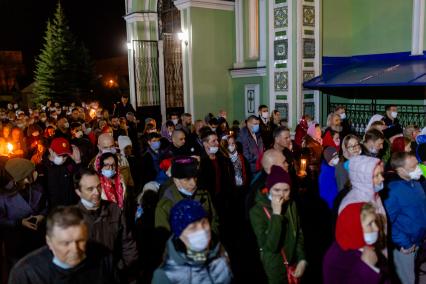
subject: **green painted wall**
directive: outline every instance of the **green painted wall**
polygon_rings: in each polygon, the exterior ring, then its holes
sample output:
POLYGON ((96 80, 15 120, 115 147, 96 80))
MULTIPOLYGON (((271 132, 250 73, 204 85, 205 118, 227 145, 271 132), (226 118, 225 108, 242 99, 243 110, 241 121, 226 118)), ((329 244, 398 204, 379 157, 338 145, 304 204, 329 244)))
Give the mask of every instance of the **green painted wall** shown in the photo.
POLYGON ((322 0, 322 23, 323 45, 322 43, 323 51, 323 56, 348 56, 352 55, 352 0, 322 0))
POLYGON ((390 0, 323 0, 323 56, 344 56, 411 51, 411 46, 412 5, 412 1, 390 0))
POLYGON ((235 38, 234 13, 230 11, 196 8, 190 8, 190 13, 192 29, 192 57, 193 79, 194 105, 195 110, 194 116, 198 119, 203 118, 207 113, 211 112, 216 113, 220 108, 225 108, 229 111, 233 110, 232 89, 231 78, 228 70, 232 67, 235 60, 235 38))
POLYGON ((412 1, 392 0, 354 0, 352 7, 352 15, 353 55, 411 51, 411 36, 412 14, 412 1))

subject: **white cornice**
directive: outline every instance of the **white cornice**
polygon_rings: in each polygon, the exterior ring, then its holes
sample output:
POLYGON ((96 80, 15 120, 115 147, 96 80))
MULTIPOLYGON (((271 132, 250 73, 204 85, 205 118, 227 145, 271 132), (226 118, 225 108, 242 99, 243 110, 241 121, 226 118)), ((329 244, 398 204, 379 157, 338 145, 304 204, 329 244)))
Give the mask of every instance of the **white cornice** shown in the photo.
POLYGON ((267 72, 266 67, 259 67, 255 68, 249 68, 235 69, 231 69, 230 72, 232 78, 236 78, 255 77, 261 77, 266 76, 267 72))
POLYGON ((150 21, 157 21, 158 18, 157 13, 153 12, 143 12, 145 13, 139 12, 136 12, 123 16, 127 23, 141 22, 150 21))
POLYGON ((182 10, 191 7, 193 7, 211 9, 230 11, 234 11, 235 2, 218 0, 175 0, 174 3, 178 10, 182 10))

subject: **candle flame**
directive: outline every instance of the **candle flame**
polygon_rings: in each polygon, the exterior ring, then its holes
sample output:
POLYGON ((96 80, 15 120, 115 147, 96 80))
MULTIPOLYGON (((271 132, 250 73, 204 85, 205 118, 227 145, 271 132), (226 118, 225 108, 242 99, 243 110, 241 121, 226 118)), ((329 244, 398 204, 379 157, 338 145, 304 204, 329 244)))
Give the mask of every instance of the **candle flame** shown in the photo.
POLYGON ((7 148, 9 152, 12 152, 13 150, 13 145, 11 143, 7 143, 7 148))

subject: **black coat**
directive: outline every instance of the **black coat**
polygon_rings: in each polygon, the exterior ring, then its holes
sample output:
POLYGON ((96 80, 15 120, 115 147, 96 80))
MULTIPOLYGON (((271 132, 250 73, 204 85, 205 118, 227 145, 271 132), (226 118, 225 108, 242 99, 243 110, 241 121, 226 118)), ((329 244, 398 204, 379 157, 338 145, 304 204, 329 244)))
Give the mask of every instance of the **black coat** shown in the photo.
POLYGON ((112 257, 107 249, 93 243, 87 243, 86 258, 80 264, 73 268, 64 270, 52 263, 53 255, 47 246, 45 246, 33 252, 22 259, 15 265, 11 272, 8 284, 28 284, 32 283, 45 284, 84 284, 88 283, 93 284, 108 284, 119 283, 118 277, 112 262, 112 257))

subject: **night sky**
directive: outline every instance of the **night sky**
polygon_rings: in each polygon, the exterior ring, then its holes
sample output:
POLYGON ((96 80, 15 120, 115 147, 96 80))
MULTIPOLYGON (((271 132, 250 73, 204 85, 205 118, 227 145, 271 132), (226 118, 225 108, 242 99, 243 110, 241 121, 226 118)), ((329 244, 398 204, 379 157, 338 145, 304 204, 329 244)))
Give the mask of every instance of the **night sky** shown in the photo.
MULTIPOLYGON (((84 42, 94 60, 99 59, 123 55, 127 55, 126 46, 126 38, 125 21, 123 17, 125 13, 125 0, 61 0, 71 30, 78 39, 84 42)), ((0 50, 20 50, 23 52, 24 62, 27 68, 27 74, 31 76, 34 68, 34 59, 39 54, 44 42, 44 36, 46 27, 47 19, 52 18, 57 4, 57 0, 0 0, 0 50)))

